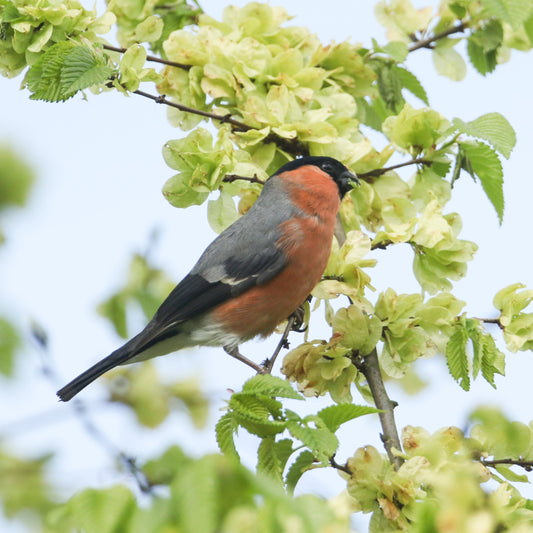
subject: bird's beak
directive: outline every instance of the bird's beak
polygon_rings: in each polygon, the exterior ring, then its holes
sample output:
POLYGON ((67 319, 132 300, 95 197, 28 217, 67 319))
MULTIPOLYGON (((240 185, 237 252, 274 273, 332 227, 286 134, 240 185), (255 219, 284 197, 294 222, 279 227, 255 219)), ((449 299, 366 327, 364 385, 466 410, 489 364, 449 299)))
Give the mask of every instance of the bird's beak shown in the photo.
POLYGON ((338 182, 342 197, 347 193, 353 189, 354 185, 359 185, 359 180, 356 175, 346 169, 339 177, 338 182))

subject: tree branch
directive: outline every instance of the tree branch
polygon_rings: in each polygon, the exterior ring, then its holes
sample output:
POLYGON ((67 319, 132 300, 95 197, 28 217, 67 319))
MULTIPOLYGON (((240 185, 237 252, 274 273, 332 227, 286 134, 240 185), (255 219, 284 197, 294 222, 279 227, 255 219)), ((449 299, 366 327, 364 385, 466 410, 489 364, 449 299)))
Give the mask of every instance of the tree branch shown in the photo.
POLYGON ((234 174, 228 174, 226 175, 225 175, 222 181, 226 183, 231 183, 238 180, 247 181, 251 183, 257 183, 263 185, 265 182, 257 177, 256 173, 255 175, 251 177, 242 176, 234 174))
POLYGON ((370 178, 374 177, 378 177, 384 174, 389 171, 408 166, 413 165, 419 164, 429 166, 432 164, 432 161, 424 158, 417 158, 405 162, 396 164, 389 167, 385 167, 377 169, 372 170, 364 173, 358 173, 357 176, 360 179, 370 178))
MULTIPOLYGON (((171 61, 151 55, 147 55, 146 58, 147 61, 155 62, 169 66, 179 68, 185 70, 190 70, 192 67, 192 65, 189 65, 171 61)), ((117 47, 107 44, 103 44, 103 49, 124 54, 128 50, 125 48, 117 47)))
POLYGON ((336 469, 345 473, 351 476, 353 473, 347 465, 348 464, 340 464, 336 462, 335 457, 335 453, 334 455, 330 457, 329 461, 331 466, 336 469))
POLYGON ((403 459, 394 454, 394 450, 401 451, 402 449, 396 425, 393 411, 397 404, 389 398, 383 382, 376 349, 363 358, 357 354, 352 354, 352 360, 357 368, 362 372, 368 383, 376 407, 382 411, 379 414, 380 421, 383 432, 381 436, 390 461, 396 470, 402 465, 403 459))
POLYGON ((140 90, 135 90, 133 93, 144 97, 150 99, 159 104, 164 104, 184 112, 194 114, 215 120, 216 120, 222 123, 230 123, 233 127, 234 131, 248 131, 254 128, 232 118, 230 114, 225 115, 221 115, 197 109, 169 100, 163 95, 153 95, 140 90))
POLYGON ((495 459, 491 460, 483 458, 480 458, 479 461, 485 466, 493 467, 499 465, 505 465, 518 466, 523 468, 529 472, 533 471, 533 461, 531 461, 520 459, 512 459, 508 458, 500 459, 495 459))
POLYGON ((468 22, 461 22, 456 26, 454 26, 443 31, 423 39, 417 40, 411 45, 408 48, 408 52, 412 52, 424 48, 432 48, 433 43, 450 35, 463 32, 468 26, 468 22))
MULTIPOLYGON (((142 470, 137 467, 135 459, 122 451, 94 424, 89 416, 86 406, 78 397, 70 403, 80 422, 89 436, 90 436, 112 456, 117 458, 119 462, 124 465, 135 480, 142 493, 151 493, 152 487, 142 470)), ((38 324, 32 324, 31 333, 38 346, 41 359, 41 370, 44 376, 57 388, 57 385, 60 381, 52 364, 52 359, 50 355, 46 333, 38 324)))
POLYGON ((288 348, 288 337, 290 332, 293 328, 296 319, 296 315, 292 314, 288 319, 284 332, 274 352, 271 357, 266 359, 262 364, 265 372, 269 374, 271 373, 276 360, 282 348, 288 348))
MULTIPOLYGON (((164 104, 184 112, 194 114, 215 120, 221 123, 226 123, 230 124, 234 132, 244 132, 256 129, 246 124, 231 117, 231 114, 222 115, 201 110, 194 108, 169 100, 163 95, 153 95, 140 90, 137 90, 132 93, 150 99, 159 104, 164 104)), ((285 139, 273 133, 271 133, 264 138, 263 142, 268 143, 274 143, 283 150, 295 156, 304 156, 309 155, 309 151, 306 145, 296 138, 292 139, 285 139)))
POLYGON ((491 324, 496 324, 501 330, 505 329, 503 325, 501 323, 499 318, 476 318, 474 319, 479 320, 484 323, 491 324))

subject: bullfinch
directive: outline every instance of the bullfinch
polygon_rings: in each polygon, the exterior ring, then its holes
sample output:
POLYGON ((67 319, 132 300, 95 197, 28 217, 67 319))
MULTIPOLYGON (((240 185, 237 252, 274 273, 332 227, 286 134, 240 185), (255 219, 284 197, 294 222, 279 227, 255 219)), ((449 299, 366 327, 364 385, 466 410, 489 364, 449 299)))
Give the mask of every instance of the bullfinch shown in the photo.
POLYGON ((343 164, 333 158, 309 156, 296 159, 284 165, 266 181, 260 195, 248 212, 219 235, 207 248, 191 271, 172 291, 143 330, 122 346, 81 374, 56 393, 62 401, 68 401, 94 380, 116 366, 141 361, 196 345, 222 346, 228 354, 243 360, 238 349, 239 344, 256 336, 268 336, 304 302, 323 274, 330 254, 336 217, 341 200, 357 179, 343 164))

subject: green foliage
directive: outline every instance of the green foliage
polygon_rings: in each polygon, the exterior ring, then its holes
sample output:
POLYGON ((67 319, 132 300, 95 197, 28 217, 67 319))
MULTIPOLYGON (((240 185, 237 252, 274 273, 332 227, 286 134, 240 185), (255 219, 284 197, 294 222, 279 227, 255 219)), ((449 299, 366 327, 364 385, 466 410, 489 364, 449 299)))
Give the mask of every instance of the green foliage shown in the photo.
POLYGON ((34 181, 34 173, 32 168, 7 146, 0 145, 0 211, 6 208, 15 206, 22 207, 26 202, 34 181))
POLYGON ((446 348, 446 357, 450 373, 463 389, 468 391, 470 387, 470 374, 475 379, 480 371, 485 379, 495 388, 494 374, 504 375, 505 367, 505 356, 496 346, 493 338, 485 332, 479 320, 469 319, 461 317, 447 343, 446 348), (473 360, 470 361, 467 351, 467 342, 471 340, 473 351, 473 360))
POLYGON ((190 378, 184 380, 167 383, 161 380, 153 365, 147 364, 126 369, 115 370, 110 376, 111 382, 111 393, 110 400, 127 406, 132 409, 139 423, 144 426, 151 428, 155 428, 164 422, 172 410, 178 408, 186 411, 194 425, 200 429, 204 427, 208 417, 208 400, 201 392, 198 380, 190 378))
POLYGON ((127 324, 128 312, 130 308, 139 307, 147 320, 151 318, 162 301, 170 292, 174 285, 161 270, 151 267, 144 256, 136 254, 132 258, 125 286, 100 305, 98 310, 101 315, 110 320, 118 334, 124 338, 129 336, 127 324))
POLYGON ((222 452, 229 457, 238 457, 233 437, 241 427, 262 439, 258 449, 258 470, 281 483, 290 458, 294 452, 303 446, 307 450, 303 450, 288 469, 285 481, 288 490, 292 491, 302 474, 311 467, 328 466, 330 458, 335 455, 338 445, 338 440, 335 433, 341 425, 358 417, 379 412, 376 408, 348 404, 331 406, 320 411, 315 415, 310 415, 302 418, 294 411, 287 409, 275 398, 304 399, 287 382, 268 374, 254 376, 244 384, 241 392, 234 393, 229 400, 226 413, 222 416, 217 425, 217 441, 222 452), (276 436, 287 431, 292 438, 276 440, 276 436), (295 447, 294 438, 302 444, 295 447))
POLYGON ((16 330, 10 322, 4 318, 0 317, 0 374, 9 377, 13 375, 15 364, 15 354, 21 343, 19 336, 16 330))
POLYGON ((45 514, 52 508, 54 495, 53 490, 46 480, 45 472, 52 455, 47 455, 34 459, 28 459, 19 457, 6 450, 2 447, 0 451, 0 496, 4 515, 11 519, 23 511, 31 511, 37 514, 45 514))
MULTIPOLYGON (((36 4, 22 0, 3 0, 0 4, 0 21, 2 38, 0 40, 0 73, 5 76, 14 77, 28 66, 35 65, 43 54, 57 43, 72 43, 82 37, 94 43, 97 39, 96 34, 107 33, 116 20, 113 14, 107 13, 97 18, 95 9, 88 11, 76 0, 66 0, 61 3, 45 0, 36 4)), ((76 75, 87 76, 92 58, 78 56, 69 58, 69 64, 66 68, 71 87, 84 85, 75 81, 76 75)), ((62 54, 54 55, 59 65, 53 66, 51 55, 45 63, 47 69, 62 71, 61 64, 68 57, 64 47, 62 54)), ((89 73, 89 77, 95 79, 99 77, 97 73, 89 73)), ((51 80, 59 81, 53 75, 51 80)), ((69 85, 65 80, 65 89, 69 85)))
POLYGON ((29 69, 25 79, 26 85, 32 93, 31 98, 51 102, 58 102, 67 100, 79 91, 104 82, 111 76, 113 69, 107 65, 106 57, 88 45, 78 45, 72 41, 62 41, 51 46, 42 54, 34 65, 29 69))
POLYGON ((516 283, 499 291, 494 298, 494 306, 501 311, 501 315, 499 319, 499 323, 503 328, 504 332, 503 336, 509 350, 513 352, 533 349, 533 313, 526 313, 521 312, 528 307, 533 300, 533 290, 526 290, 518 291, 525 288, 524 284, 516 283))
POLYGON ((280 487, 263 476, 255 476, 239 464, 218 455, 211 455, 195 460, 188 457, 177 447, 172 447, 158 460, 148 462, 145 467, 148 477, 158 483, 162 483, 169 488, 169 496, 152 495, 148 506, 138 504, 130 491, 121 485, 102 490, 88 489, 76 494, 64 505, 54 510, 49 519, 51 531, 62 533, 81 528, 88 533, 138 532, 149 533, 160 531, 178 531, 204 533, 235 533, 253 531, 261 531, 267 533, 288 533, 296 530, 305 533, 349 533, 348 516, 338 511, 325 500, 312 496, 293 498, 286 495, 280 487), (201 513, 197 508, 201 501, 201 513))

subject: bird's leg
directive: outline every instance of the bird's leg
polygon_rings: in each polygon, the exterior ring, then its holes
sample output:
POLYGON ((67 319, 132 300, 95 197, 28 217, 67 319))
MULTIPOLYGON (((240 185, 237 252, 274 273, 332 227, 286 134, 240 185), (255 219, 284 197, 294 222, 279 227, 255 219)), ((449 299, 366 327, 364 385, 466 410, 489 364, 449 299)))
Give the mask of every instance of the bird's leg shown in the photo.
POLYGON ((227 345, 223 347, 224 351, 229 355, 249 366, 254 369, 258 373, 262 374, 266 372, 264 367, 255 363, 251 360, 244 356, 239 352, 238 346, 227 345))

